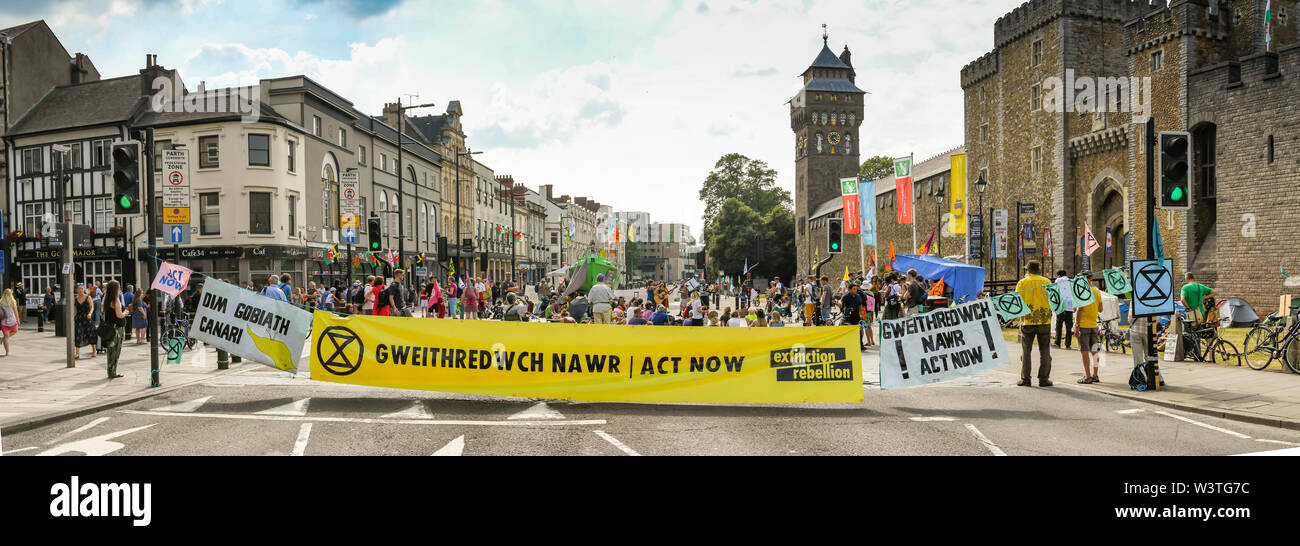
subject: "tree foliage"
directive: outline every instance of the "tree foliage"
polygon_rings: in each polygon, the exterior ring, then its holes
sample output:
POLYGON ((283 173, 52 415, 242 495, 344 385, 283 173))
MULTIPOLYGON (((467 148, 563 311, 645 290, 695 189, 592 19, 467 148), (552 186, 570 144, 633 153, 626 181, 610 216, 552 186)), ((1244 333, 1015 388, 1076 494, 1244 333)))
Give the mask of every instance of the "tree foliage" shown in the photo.
POLYGON ((889 178, 893 176, 893 170, 894 166, 893 159, 885 156, 878 156, 868 159, 862 163, 860 170, 860 177, 866 180, 879 180, 889 178))
POLYGON ((710 269, 714 271, 722 270, 733 276, 742 274, 745 262, 754 263, 753 253, 755 237, 763 230, 763 218, 753 209, 736 198, 732 198, 725 201, 716 216, 713 228, 708 233, 707 244, 710 269))
POLYGON ((777 170, 770 169, 764 161, 751 159, 743 155, 734 153, 723 156, 717 163, 706 179, 698 197, 705 203, 704 222, 706 236, 715 223, 726 201, 735 198, 761 216, 778 206, 793 207, 793 202, 790 193, 776 185, 777 170))
POLYGON ((626 263, 627 272, 639 271, 642 260, 641 252, 639 247, 639 243, 630 241, 626 243, 624 250, 624 255, 626 263))

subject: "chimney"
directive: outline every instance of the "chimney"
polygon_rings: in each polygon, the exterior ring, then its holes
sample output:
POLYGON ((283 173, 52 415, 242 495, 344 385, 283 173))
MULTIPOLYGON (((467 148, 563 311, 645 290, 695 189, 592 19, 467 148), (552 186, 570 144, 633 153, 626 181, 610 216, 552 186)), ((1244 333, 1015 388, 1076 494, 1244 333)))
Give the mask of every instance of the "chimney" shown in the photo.
MULTIPOLYGON (((157 55, 151 54, 146 54, 146 65, 144 69, 140 70, 141 80, 141 96, 152 96, 155 92, 153 85, 153 81, 159 78, 166 77, 172 77, 174 74, 163 67, 157 64, 157 55)), ((180 83, 173 80, 173 85, 180 83)))

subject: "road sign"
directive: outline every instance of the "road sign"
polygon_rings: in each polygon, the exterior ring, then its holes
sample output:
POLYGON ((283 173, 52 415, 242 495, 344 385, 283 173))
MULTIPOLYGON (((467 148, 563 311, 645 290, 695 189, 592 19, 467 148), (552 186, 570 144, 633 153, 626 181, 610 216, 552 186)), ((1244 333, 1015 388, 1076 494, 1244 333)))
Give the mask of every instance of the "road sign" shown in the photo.
POLYGON ((1036 205, 1033 203, 1020 203, 1020 215, 1030 215, 1035 214, 1036 210, 1036 205))
POLYGON ((167 238, 168 244, 190 244, 190 224, 174 224, 166 223, 164 229, 164 233, 167 238))
POLYGON ((185 149, 163 150, 162 164, 163 182, 163 208, 182 208, 187 209, 191 207, 190 194, 190 170, 189 151, 185 149))
POLYGON ((165 224, 182 224, 187 225, 191 223, 190 208, 186 207, 182 208, 176 208, 168 207, 163 209, 163 220, 165 224))
POLYGON ((340 214, 340 227, 346 229, 358 229, 361 215, 359 179, 359 173, 354 170, 340 174, 339 210, 340 214))
POLYGON ((349 228, 345 227, 342 231, 342 236, 346 244, 353 244, 357 243, 357 228, 349 228))
POLYGON ((1167 259, 1162 262, 1155 260, 1134 261, 1131 266, 1133 291, 1133 314, 1135 318, 1170 315, 1174 313, 1174 302, 1175 298, 1172 269, 1172 260, 1167 259))

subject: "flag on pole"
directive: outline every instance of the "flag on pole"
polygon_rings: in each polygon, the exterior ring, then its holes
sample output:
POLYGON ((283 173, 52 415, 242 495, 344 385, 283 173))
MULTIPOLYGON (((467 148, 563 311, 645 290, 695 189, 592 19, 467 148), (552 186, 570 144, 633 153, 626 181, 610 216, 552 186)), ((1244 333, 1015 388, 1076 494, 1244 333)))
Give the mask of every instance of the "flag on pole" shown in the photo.
POLYGON ((1091 230, 1089 225, 1085 223, 1085 239, 1084 246, 1085 255, 1090 256, 1101 247, 1100 243, 1096 239, 1091 230))
POLYGON ((1271 8, 1271 0, 1266 1, 1265 18, 1265 30, 1266 52, 1269 51, 1272 39, 1272 24, 1273 14, 1271 8))
POLYGON ((1113 239, 1112 228, 1108 226, 1106 229, 1106 247, 1105 251, 1106 255, 1113 255, 1113 239))
POLYGON ((944 290, 945 286, 944 277, 941 278, 931 289, 928 293, 929 296, 942 297, 944 290))
POLYGON ((1019 240, 1018 249, 1018 257, 1023 258, 1024 256, 1024 227, 1020 226, 1018 230, 1018 242, 1019 240))
POLYGON ((917 255, 928 255, 932 250, 935 237, 937 231, 933 231, 927 242, 921 247, 917 251, 917 255))
POLYGON ((894 160, 894 170, 896 189, 895 197, 898 207, 898 225, 908 225, 913 223, 912 157, 907 158, 899 158, 894 160))
POLYGON ((891 271, 895 262, 896 264, 896 257, 895 248, 893 242, 890 242, 889 247, 889 256, 888 254, 889 262, 888 266, 891 271))
POLYGON ((448 263, 449 269, 449 274, 454 276, 456 272, 455 269, 454 265, 454 261, 449 259, 448 263))
POLYGON ((1165 258, 1163 241, 1159 227, 1159 222, 1157 221, 1153 222, 1152 231, 1152 235, 1155 257, 1162 264, 1165 258))
POLYGON ((327 250, 325 257, 326 257, 327 262, 331 264, 335 262, 338 255, 337 252, 336 247, 332 247, 327 250))
POLYGON ((749 271, 749 266, 748 262, 746 258, 743 270, 743 275, 748 275, 749 271))
POLYGON ((1051 239, 1051 232, 1050 228, 1045 228, 1044 240, 1043 245, 1044 246, 1043 253, 1044 257, 1050 258, 1052 254, 1051 239))
POLYGON ((845 266, 845 271, 843 279, 845 281, 847 281, 851 279, 851 275, 848 266, 845 266))

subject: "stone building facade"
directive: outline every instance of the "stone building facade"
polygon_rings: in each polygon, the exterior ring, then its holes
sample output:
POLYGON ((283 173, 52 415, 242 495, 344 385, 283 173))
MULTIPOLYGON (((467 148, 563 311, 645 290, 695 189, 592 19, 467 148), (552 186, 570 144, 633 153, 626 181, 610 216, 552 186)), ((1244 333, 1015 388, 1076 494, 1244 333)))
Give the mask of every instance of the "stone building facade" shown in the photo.
MULTIPOLYGON (((1261 99, 1296 95, 1300 90, 1279 66, 1296 44, 1295 0, 1275 0, 1272 42, 1266 53, 1264 30, 1265 0, 1180 0, 1148 2, 1121 0, 1031 0, 998 20, 994 27, 994 50, 961 69, 970 183, 983 173, 989 182, 985 207, 1013 211, 1017 202, 1034 202, 1037 211, 1023 220, 1033 222, 1039 239, 1047 227, 1053 236, 1048 268, 1074 271, 1118 266, 1147 254, 1145 119, 1153 116, 1156 130, 1193 132, 1191 211, 1156 211, 1166 255, 1172 259, 1177 278, 1190 271, 1225 295, 1246 297, 1256 308, 1274 306, 1281 287, 1277 259, 1263 259, 1284 247, 1285 223, 1260 227, 1252 240, 1241 240, 1241 214, 1232 206, 1234 194, 1255 194, 1268 187, 1267 136, 1273 136, 1275 165, 1294 145, 1296 113, 1283 98, 1271 104, 1261 99), (1077 249, 1077 236, 1087 226, 1104 246, 1086 260, 1077 249), (1244 182, 1233 187, 1218 182, 1221 163, 1244 182), (1216 133, 1242 139, 1227 145, 1217 144, 1216 133), (1110 254, 1104 249, 1108 231, 1115 248, 1110 254), (1239 97, 1260 97, 1251 103, 1239 97)), ((1010 250, 996 266, 1005 273, 1014 268, 1017 243, 1012 225, 1010 250)), ((1256 217, 1281 217, 1284 205, 1262 204, 1256 217)))
MULTIPOLYGON (((847 47, 838 57, 829 48, 828 39, 824 35, 824 47, 814 61, 803 73, 804 86, 790 101, 791 128, 794 133, 796 182, 795 209, 797 260, 797 274, 811 274, 821 260, 827 258, 827 218, 842 217, 842 207, 837 213, 834 209, 841 196, 840 179, 857 177, 859 170, 859 128, 863 120, 865 92, 855 85, 856 73, 851 64, 851 55, 847 47)), ((821 272, 842 272, 846 266, 854 271, 860 270, 861 246, 858 235, 844 235, 844 251, 821 268, 821 272)))

